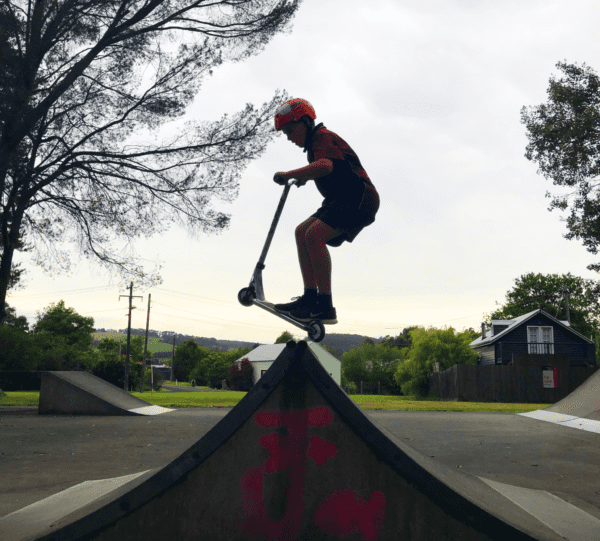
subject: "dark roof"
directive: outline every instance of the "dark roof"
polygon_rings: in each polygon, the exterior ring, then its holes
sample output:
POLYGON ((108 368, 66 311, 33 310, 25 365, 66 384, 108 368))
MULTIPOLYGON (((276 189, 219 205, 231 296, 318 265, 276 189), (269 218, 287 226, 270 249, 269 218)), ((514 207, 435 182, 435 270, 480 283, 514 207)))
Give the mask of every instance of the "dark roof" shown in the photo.
POLYGON ((486 334, 486 338, 479 337, 470 343, 470 347, 478 347, 486 345, 490 345, 524 323, 530 320, 536 315, 541 314, 545 316, 558 325, 564 328, 568 331, 576 335, 592 345, 594 342, 574 330, 567 321, 561 321, 553 317, 541 309, 538 309, 510 320, 493 320, 491 325, 508 325, 507 328, 492 336, 491 331, 486 334))

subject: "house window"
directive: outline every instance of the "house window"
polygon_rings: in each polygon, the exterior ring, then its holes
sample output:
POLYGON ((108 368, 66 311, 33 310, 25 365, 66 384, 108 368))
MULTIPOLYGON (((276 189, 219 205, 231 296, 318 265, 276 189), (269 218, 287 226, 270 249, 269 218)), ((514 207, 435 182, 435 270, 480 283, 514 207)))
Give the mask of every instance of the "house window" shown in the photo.
POLYGON ((528 354, 554 354, 553 331, 553 327, 528 327, 528 354))

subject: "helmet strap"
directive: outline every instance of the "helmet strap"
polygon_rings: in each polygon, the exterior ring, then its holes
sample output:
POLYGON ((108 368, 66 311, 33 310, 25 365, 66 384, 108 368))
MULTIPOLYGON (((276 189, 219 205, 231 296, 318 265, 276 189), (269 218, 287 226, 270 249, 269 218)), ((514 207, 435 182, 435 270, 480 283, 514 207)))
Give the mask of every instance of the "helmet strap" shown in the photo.
POLYGON ((312 141, 314 135, 319 129, 324 127, 323 123, 319 123, 317 126, 316 124, 312 130, 311 130, 308 124, 308 121, 304 121, 304 119, 302 119, 305 124, 307 128, 307 131, 304 144, 304 152, 310 151, 309 150, 309 148, 308 148, 312 141))

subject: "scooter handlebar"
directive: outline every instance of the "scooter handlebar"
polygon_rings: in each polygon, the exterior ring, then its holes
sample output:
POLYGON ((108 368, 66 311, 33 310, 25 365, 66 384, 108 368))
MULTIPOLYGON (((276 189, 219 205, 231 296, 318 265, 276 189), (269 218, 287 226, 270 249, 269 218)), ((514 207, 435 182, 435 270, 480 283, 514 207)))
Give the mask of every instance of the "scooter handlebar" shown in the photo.
POLYGON ((289 186, 296 185, 301 186, 300 181, 297 179, 291 180, 291 182, 286 180, 281 179, 281 177, 277 176, 273 180, 278 184, 282 186, 289 186))

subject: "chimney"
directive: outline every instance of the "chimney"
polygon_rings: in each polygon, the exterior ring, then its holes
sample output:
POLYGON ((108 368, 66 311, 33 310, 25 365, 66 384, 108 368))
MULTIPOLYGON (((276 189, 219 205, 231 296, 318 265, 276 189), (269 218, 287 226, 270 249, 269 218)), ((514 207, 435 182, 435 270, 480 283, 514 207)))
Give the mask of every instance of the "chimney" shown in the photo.
POLYGON ((485 322, 481 324, 482 334, 482 340, 486 338, 485 322))

